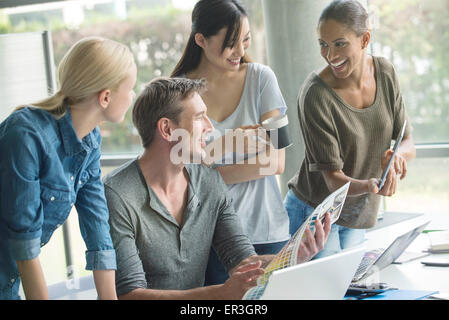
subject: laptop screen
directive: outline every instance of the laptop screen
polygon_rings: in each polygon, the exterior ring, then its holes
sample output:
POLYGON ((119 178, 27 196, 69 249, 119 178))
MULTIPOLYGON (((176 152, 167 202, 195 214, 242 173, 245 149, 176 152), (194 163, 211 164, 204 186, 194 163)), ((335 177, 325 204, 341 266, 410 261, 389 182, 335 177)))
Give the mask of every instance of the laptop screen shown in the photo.
POLYGON ((422 232, 429 222, 427 222, 424 224, 419 226, 397 238, 393 242, 383 253, 376 261, 373 266, 377 267, 379 271, 386 267, 395 261, 405 250, 421 232, 422 232))

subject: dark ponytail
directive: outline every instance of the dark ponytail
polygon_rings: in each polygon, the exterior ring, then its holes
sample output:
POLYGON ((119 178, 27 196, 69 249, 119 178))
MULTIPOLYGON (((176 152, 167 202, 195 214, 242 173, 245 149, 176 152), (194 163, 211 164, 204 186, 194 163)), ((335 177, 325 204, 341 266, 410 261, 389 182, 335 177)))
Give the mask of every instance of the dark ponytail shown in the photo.
POLYGON ((200 62, 202 48, 198 46, 195 42, 194 35, 192 32, 190 35, 182 56, 180 60, 172 72, 171 77, 178 77, 187 73, 197 68, 200 62))

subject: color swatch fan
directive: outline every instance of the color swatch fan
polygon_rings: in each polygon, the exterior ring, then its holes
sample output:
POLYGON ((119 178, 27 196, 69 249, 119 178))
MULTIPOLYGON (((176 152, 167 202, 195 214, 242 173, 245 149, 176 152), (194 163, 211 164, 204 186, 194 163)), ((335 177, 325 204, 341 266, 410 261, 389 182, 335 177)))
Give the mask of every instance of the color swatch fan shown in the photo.
POLYGON ((317 206, 313 212, 297 231, 283 248, 270 263, 265 269, 265 273, 258 280, 258 285, 264 285, 273 271, 296 265, 297 263, 298 250, 300 246, 301 240, 305 238, 304 234, 307 226, 309 226, 314 235, 315 229, 315 221, 319 219, 323 221, 327 212, 329 212, 331 216, 331 222, 333 223, 338 220, 346 198, 350 183, 349 182, 328 196, 321 204, 317 206))

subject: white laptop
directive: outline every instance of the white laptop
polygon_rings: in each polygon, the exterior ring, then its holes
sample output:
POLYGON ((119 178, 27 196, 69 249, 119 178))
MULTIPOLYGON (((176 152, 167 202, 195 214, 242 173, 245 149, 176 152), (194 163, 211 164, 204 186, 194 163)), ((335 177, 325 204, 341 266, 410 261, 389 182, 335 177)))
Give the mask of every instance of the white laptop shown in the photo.
POLYGON ((261 288, 260 297, 252 296, 252 299, 271 300, 342 300, 359 265, 366 250, 364 244, 353 248, 347 249, 339 253, 305 263, 275 271, 271 275, 265 288, 261 288))

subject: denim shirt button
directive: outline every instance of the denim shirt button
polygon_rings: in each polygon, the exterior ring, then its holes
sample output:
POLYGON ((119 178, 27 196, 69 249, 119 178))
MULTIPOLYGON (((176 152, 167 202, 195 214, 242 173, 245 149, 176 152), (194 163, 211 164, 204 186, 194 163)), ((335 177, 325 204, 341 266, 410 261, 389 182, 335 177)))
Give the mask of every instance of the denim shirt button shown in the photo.
POLYGON ((15 278, 11 278, 10 281, 12 283, 14 283, 16 279, 15 278))
POLYGON ((55 199, 55 197, 53 195, 50 199, 50 201, 54 201, 55 199))
POLYGON ((73 181, 74 180, 74 176, 72 176, 69 178, 73 181))

